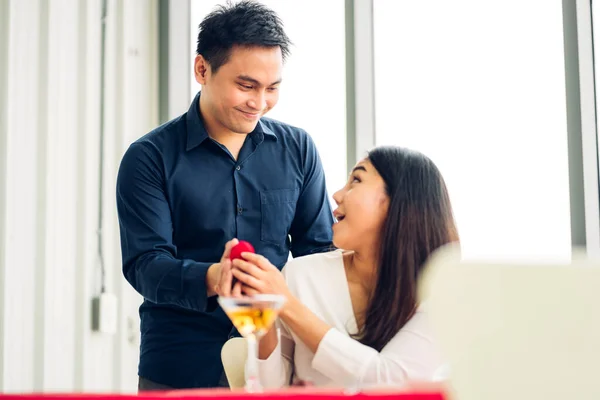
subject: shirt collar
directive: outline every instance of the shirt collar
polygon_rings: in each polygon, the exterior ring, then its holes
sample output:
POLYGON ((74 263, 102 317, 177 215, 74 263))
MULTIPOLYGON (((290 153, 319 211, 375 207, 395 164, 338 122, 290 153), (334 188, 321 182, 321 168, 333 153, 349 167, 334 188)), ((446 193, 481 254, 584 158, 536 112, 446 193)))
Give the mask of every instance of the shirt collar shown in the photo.
POLYGON ((201 117, 199 106, 200 92, 197 93, 187 113, 186 119, 187 121, 187 137, 186 152, 198 146, 209 137, 201 117))
MULTIPOLYGON (((198 146, 209 137, 208 133, 201 118, 199 104, 201 92, 198 92, 191 104, 186 116, 187 124, 187 135, 186 152, 198 146)), ((277 141, 277 137, 273 131, 260 119, 254 131, 250 133, 252 140, 257 144, 261 143, 264 139, 264 136, 277 141)))

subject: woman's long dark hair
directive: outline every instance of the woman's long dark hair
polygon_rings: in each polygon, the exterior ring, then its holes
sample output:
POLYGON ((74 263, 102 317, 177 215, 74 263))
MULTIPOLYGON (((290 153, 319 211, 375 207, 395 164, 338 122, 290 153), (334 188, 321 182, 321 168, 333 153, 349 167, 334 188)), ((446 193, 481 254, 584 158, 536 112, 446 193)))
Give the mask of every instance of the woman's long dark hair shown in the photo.
POLYGON ((387 193, 390 199, 388 213, 382 229, 379 253, 379 261, 376 285, 369 301, 364 317, 364 324, 356 336, 360 342, 380 351, 414 315, 417 307, 417 279, 426 260, 434 250, 448 243, 458 241, 458 235, 446 186, 441 174, 433 162, 421 153, 398 147, 387 146, 376 148, 368 153, 368 158, 385 182, 387 193))

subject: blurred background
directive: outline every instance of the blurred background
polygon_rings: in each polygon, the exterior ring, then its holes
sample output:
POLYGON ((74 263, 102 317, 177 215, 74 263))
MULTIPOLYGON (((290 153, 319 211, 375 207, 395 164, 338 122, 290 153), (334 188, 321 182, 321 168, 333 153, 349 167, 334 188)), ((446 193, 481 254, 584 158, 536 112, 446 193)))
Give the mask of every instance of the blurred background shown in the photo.
MULTIPOLYGON (((315 140, 323 162, 330 194, 344 184, 348 170, 375 145, 391 144, 414 148, 431 157, 441 170, 449 187, 465 257, 475 259, 569 259, 573 247, 584 248, 591 257, 600 256, 600 219, 595 84, 594 54, 600 39, 591 27, 599 6, 588 0, 429 0, 261 0, 279 14, 294 45, 286 65, 279 103, 269 116, 306 129, 315 140)), ((114 182, 121 157, 130 143, 160 124, 185 112, 199 88, 192 73, 198 23, 219 1, 187 0, 0 0, 0 392, 61 391, 105 391, 134 392, 137 388, 140 298, 122 276, 114 182), (117 305, 98 315, 92 304, 102 292, 116 295, 117 305), (100 331, 93 325, 101 317, 111 328, 100 331)))

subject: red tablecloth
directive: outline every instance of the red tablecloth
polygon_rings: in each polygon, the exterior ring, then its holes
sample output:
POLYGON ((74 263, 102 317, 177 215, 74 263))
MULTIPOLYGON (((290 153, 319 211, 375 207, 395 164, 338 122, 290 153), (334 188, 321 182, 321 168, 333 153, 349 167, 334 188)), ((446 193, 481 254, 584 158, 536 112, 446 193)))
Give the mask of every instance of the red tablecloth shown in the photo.
POLYGON ((147 392, 137 395, 101 394, 63 394, 55 393, 33 394, 0 394, 0 400, 31 400, 35 399, 56 400, 168 400, 176 398, 183 398, 187 400, 197 399, 202 400, 254 400, 280 399, 293 400, 370 400, 447 400, 440 388, 417 387, 400 391, 379 390, 357 393, 347 393, 337 390, 326 390, 314 388, 294 388, 280 391, 248 394, 242 391, 231 391, 227 389, 215 389, 181 390, 165 392, 147 392))

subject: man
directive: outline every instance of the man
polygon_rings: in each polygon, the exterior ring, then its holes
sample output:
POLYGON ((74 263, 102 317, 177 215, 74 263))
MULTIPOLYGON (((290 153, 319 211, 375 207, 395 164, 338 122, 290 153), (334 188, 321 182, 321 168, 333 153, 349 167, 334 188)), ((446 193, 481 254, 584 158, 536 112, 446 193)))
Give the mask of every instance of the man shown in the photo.
POLYGON ((196 79, 202 88, 187 113, 161 126, 132 144, 122 159, 117 182, 117 203, 120 226, 124 276, 145 299, 140 310, 141 322, 140 375, 139 390, 203 387, 213 387, 223 383, 220 352, 232 329, 231 323, 217 304, 215 295, 221 275, 220 260, 227 259, 234 237, 251 242, 259 253, 281 268, 291 252, 294 257, 328 249, 331 245, 331 228, 333 219, 327 195, 322 167, 315 145, 303 130, 263 117, 277 103, 283 63, 291 44, 276 13, 254 2, 241 2, 236 5, 222 6, 206 17, 200 26, 194 70, 196 79))

